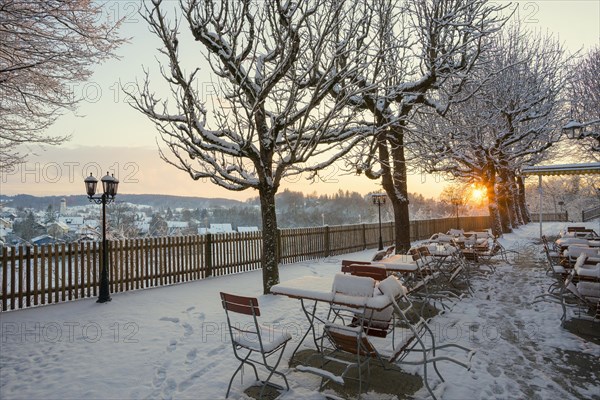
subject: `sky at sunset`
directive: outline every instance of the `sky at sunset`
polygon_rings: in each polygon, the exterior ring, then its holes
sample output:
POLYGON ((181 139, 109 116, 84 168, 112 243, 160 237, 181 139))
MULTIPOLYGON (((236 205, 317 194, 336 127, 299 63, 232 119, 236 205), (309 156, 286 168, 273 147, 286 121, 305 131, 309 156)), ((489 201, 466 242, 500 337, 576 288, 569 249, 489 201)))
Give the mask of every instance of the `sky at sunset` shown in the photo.
MULTIPOLYGON (((11 195, 23 193, 37 195, 84 194, 83 178, 91 172, 96 176, 102 176, 108 169, 121 180, 120 193, 150 193, 208 197, 225 197, 243 200, 257 195, 255 191, 231 192, 206 182, 194 181, 186 174, 160 160, 157 150, 157 137, 153 124, 130 106, 122 90, 135 91, 134 82, 143 80, 143 68, 149 69, 158 93, 164 86, 157 70, 158 41, 148 30, 145 22, 137 12, 138 1, 108 1, 104 7, 107 15, 124 18, 123 36, 131 37, 131 41, 117 51, 121 58, 94 67, 95 72, 90 81, 73 86, 74 93, 85 98, 76 113, 64 114, 48 132, 57 135, 71 134, 71 140, 60 147, 34 147, 24 150, 30 154, 27 163, 18 165, 14 170, 0 176, 0 194, 11 195)), ((598 45, 600 38, 600 1, 524 1, 512 3, 521 17, 533 28, 556 33, 570 51, 585 50, 598 45)), ((295 179, 286 181, 282 187, 309 193, 336 193, 339 189, 366 193, 379 190, 379 185, 363 176, 346 175, 335 166, 323 172, 321 179, 315 182, 295 179)), ((445 183, 437 177, 415 174, 409 177, 409 192, 418 192, 428 197, 437 197, 445 183)), ((191 53, 207 75, 199 90, 209 99, 212 92, 208 69, 199 53, 191 53)), ((169 11, 178 5, 177 1, 164 1, 169 11)), ((189 35, 182 23, 182 35, 189 35)))

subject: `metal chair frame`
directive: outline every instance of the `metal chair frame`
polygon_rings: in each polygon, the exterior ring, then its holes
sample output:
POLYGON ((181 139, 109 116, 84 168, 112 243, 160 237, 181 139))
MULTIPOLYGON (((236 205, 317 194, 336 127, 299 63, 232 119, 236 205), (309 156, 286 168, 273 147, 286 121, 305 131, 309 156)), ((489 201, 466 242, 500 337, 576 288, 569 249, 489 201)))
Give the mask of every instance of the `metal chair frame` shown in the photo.
POLYGON ((260 316, 260 309, 256 298, 241 296, 220 292, 223 307, 225 311, 234 354, 236 358, 240 363, 230 379, 226 395, 226 398, 228 398, 233 381, 238 372, 240 372, 245 364, 250 365, 254 372, 257 381, 261 382, 262 386, 259 397, 262 398, 266 386, 271 386, 281 390, 284 389, 282 386, 271 383, 270 380, 274 374, 282 377, 285 383, 286 390, 289 390, 289 386, 286 376, 277 370, 285 349, 287 342, 291 339, 291 335, 285 335, 280 338, 281 343, 276 344, 273 348, 265 348, 269 341, 275 338, 274 332, 283 335, 283 333, 275 330, 270 330, 268 339, 263 338, 261 331, 261 326, 256 318, 260 316), (230 313, 234 313, 249 316, 254 323, 240 324, 239 327, 232 323, 230 313), (260 381, 257 371, 256 364, 264 366, 269 372, 267 379, 265 381, 260 381), (258 342, 258 346, 253 346, 248 344, 248 340, 240 340, 241 337, 247 338, 256 336, 258 342), (270 365, 267 360, 269 356, 278 354, 274 365, 270 365), (260 353, 261 359, 251 358, 253 353, 260 353), (251 324, 254 328, 248 328, 251 324), (244 350, 248 352, 243 354, 244 350))

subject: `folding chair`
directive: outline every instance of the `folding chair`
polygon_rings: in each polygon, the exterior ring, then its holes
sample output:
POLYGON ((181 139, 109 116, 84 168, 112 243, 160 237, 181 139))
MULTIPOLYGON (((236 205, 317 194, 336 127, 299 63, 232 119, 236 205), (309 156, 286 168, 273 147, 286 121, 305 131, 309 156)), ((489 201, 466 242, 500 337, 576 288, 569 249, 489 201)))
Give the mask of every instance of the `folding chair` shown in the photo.
POLYGON ((550 243, 548 242, 547 238, 544 234, 541 239, 543 244, 544 250, 549 261, 553 264, 558 264, 560 260, 560 254, 557 252, 551 249, 550 243))
POLYGON ((259 381, 256 365, 263 365, 270 373, 265 381, 261 381, 262 385, 259 398, 261 398, 267 385, 282 390, 283 387, 270 382, 271 377, 275 374, 283 378, 286 386, 286 390, 289 390, 289 385, 284 374, 276 370, 280 362, 288 341, 292 338, 289 333, 258 324, 258 319, 260 311, 257 299, 229 294, 220 292, 223 307, 225 311, 234 353, 240 364, 230 379, 226 395, 226 399, 230 392, 233 380, 238 372, 243 368, 244 364, 250 365, 254 371, 257 381, 259 381), (270 364, 267 357, 278 354, 274 363, 270 364), (231 314, 237 314, 239 318, 233 323, 231 314), (251 358, 254 352, 260 354, 261 358, 251 358))
POLYGON ((436 345, 435 335, 426 320, 414 311, 412 303, 402 285, 398 281, 394 281, 390 278, 379 284, 379 290, 390 298, 395 312, 409 329, 410 335, 401 335, 401 343, 387 361, 397 366, 402 364, 411 365, 423 365, 423 377, 425 385, 432 398, 437 399, 429 385, 427 365, 432 364, 434 370, 441 381, 446 382, 437 368, 437 361, 450 361, 468 370, 471 368, 471 360, 476 351, 457 344, 450 344, 436 345), (452 348, 467 353, 465 359, 460 360, 449 356, 438 356, 435 352, 452 348), (416 360, 408 360, 407 355, 417 352, 421 354, 421 358, 416 360), (412 311, 417 318, 416 323, 408 316, 412 311), (403 306, 398 305, 402 302, 403 306))
POLYGON ((376 350, 364 334, 361 327, 352 327, 334 324, 326 324, 324 327, 324 336, 329 344, 323 347, 323 353, 314 355, 321 357, 321 364, 319 368, 302 365, 297 365, 297 370, 314 374, 321 377, 321 383, 319 389, 320 392, 326 383, 331 381, 341 385, 345 385, 345 379, 349 379, 358 380, 359 384, 358 391, 359 400, 362 392, 363 378, 363 370, 366 366, 367 372, 367 389, 370 378, 370 362, 373 358, 381 360, 376 350), (340 364, 346 367, 340 375, 336 375, 324 368, 330 363, 340 364), (358 379, 348 377, 348 373, 353 369, 357 369, 358 373, 358 379), (347 354, 353 355, 355 359, 349 359, 342 355, 347 354))
POLYGON ((555 290, 536 296, 532 304, 547 300, 561 305, 562 309, 561 321, 563 324, 566 319, 567 309, 568 306, 579 307, 586 306, 590 310, 596 309, 596 313, 599 313, 597 308, 600 301, 600 267, 585 264, 587 254, 582 253, 578 258, 572 269, 568 273, 564 283, 560 284, 560 290, 557 294, 555 290))

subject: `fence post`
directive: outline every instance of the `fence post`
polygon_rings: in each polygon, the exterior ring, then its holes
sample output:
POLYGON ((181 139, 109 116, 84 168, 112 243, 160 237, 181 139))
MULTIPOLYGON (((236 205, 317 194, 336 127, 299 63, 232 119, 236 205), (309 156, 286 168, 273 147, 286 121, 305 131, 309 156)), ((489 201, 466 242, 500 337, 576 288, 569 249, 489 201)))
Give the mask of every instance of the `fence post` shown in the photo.
POLYGON ((2 293, 2 311, 6 311, 8 309, 7 304, 7 297, 8 299, 7 289, 8 285, 7 285, 9 260, 8 259, 8 247, 4 246, 1 250, 2 250, 1 266, 2 264, 2 289, 1 287, 2 293))
MULTIPOLYGON (((276 231, 276 262, 278 266, 281 262, 282 258, 282 233, 280 228, 277 228, 276 231)), ((263 239, 264 241, 264 236, 263 239)))
POLYGON ((207 277, 211 277, 212 275, 213 260, 212 253, 212 236, 211 232, 206 234, 205 249, 205 256, 206 268, 206 272, 205 276, 207 277))
POLYGON ((325 246, 324 253, 324 257, 329 257, 330 255, 330 229, 328 225, 326 225, 324 231, 324 248, 325 246))
POLYGON ((367 246, 366 237, 366 224, 363 223, 362 226, 362 236, 363 246, 363 250, 366 250, 367 246))
POLYGON ((31 300, 30 296, 31 292, 31 246, 27 245, 29 246, 26 246, 26 264, 25 262, 26 272, 25 276, 26 282, 26 286, 25 284, 26 292, 26 306, 29 307, 31 306, 31 300))

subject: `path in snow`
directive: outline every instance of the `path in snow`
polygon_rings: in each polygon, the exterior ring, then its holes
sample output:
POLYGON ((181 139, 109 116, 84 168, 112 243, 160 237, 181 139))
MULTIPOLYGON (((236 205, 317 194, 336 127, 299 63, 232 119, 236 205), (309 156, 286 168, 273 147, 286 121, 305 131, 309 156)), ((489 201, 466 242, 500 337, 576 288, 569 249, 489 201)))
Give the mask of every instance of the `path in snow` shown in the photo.
MULTIPOLYGON (((503 262, 489 280, 475 279, 475 296, 461 302, 446 316, 441 316, 437 322, 441 325, 458 317, 464 327, 469 327, 468 332, 463 331, 460 341, 478 349, 470 375, 472 380, 466 384, 472 386, 472 393, 478 393, 479 399, 502 398, 551 399, 600 398, 600 347, 571 334, 560 326, 561 307, 556 304, 543 303, 534 305, 529 304, 536 295, 543 292, 552 281, 545 274, 545 269, 539 245, 530 240, 521 240, 510 245, 520 254, 510 256, 511 266, 503 262)), ((464 389, 449 385, 444 397, 452 399, 459 398, 464 389)))

